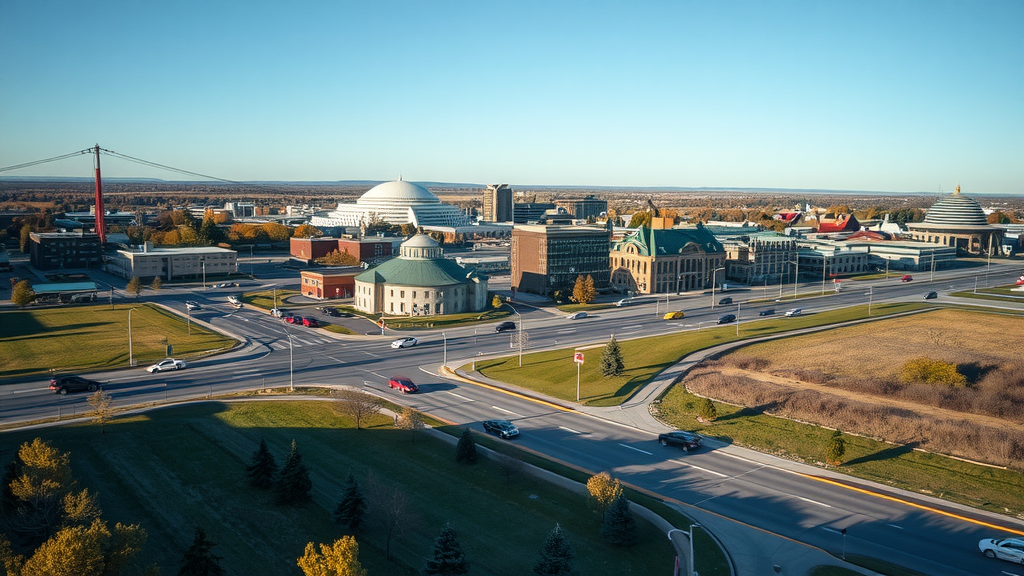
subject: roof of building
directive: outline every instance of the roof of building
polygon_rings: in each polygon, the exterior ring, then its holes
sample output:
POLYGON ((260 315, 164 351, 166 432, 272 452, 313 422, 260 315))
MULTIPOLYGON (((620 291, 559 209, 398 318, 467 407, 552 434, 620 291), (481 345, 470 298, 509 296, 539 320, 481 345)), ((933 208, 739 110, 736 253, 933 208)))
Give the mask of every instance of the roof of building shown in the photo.
POLYGON ((860 225, 853 214, 841 214, 832 219, 825 219, 823 218, 819 220, 818 233, 854 232, 860 229, 860 225))
POLYGON ((401 255, 363 273, 355 277, 356 281, 375 284, 382 283, 402 286, 425 287, 438 287, 459 284, 485 279, 488 277, 441 256, 440 244, 425 234, 418 234, 401 244, 401 255), (412 256, 413 253, 422 254, 414 249, 427 249, 428 256, 412 256))
POLYGON ((391 202, 417 202, 440 203, 440 199, 427 189, 416 184, 399 179, 395 181, 387 182, 377 185, 365 193, 357 200, 357 204, 372 203, 384 201, 391 202))
POLYGON ((987 217, 979 203, 973 199, 960 194, 960 189, 958 185, 955 192, 940 199, 927 212, 924 220, 925 224, 953 226, 984 226, 988 225, 987 217))
POLYGON ((70 282, 68 283, 42 283, 33 285, 33 291, 37 294, 47 294, 73 292, 92 291, 97 291, 97 286, 95 282, 70 282))
POLYGON ((706 229, 702 225, 692 228, 652 229, 643 226, 613 246, 612 250, 618 250, 628 244, 636 245, 640 254, 646 256, 653 256, 683 253, 687 248, 696 246, 705 252, 711 253, 724 251, 722 244, 706 229))

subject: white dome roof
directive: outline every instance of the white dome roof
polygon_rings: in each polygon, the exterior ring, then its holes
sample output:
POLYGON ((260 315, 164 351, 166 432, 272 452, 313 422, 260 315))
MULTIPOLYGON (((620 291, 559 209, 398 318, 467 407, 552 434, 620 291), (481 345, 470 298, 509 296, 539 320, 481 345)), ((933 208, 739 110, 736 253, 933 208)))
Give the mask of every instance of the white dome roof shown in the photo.
POLYGON ((440 203, 440 199, 424 187, 402 180, 397 180, 380 184, 370 189, 357 200, 357 204, 388 202, 399 202, 407 204, 440 203))
POLYGON ((416 234, 401 244, 401 246, 416 247, 437 247, 440 245, 432 238, 426 234, 416 234))

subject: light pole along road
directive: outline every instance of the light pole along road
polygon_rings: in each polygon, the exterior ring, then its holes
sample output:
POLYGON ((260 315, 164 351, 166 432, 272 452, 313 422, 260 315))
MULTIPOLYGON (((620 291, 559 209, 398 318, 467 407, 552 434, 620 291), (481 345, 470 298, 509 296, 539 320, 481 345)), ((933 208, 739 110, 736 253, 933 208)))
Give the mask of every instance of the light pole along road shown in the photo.
MULTIPOLYGON (((103 383, 118 404, 156 402, 259 387, 316 384, 345 384, 359 387, 478 430, 483 419, 511 418, 524 433, 515 443, 592 471, 608 470, 623 480, 666 496, 838 554, 842 551, 841 530, 846 529, 846 552, 885 559, 930 574, 1000 574, 1007 564, 981 557, 976 544, 981 538, 1006 536, 996 526, 1021 529, 1020 523, 919 497, 895 494, 910 501, 909 505, 815 479, 817 469, 804 468, 765 455, 708 441, 708 448, 689 454, 660 446, 650 433, 476 386, 443 380, 436 375, 438 357, 451 352, 454 367, 479 356, 509 352, 508 334, 487 333, 474 337, 477 327, 446 328, 443 339, 439 333, 417 333, 420 345, 405 349, 390 349, 390 337, 338 340, 312 330, 297 330, 289 335, 279 319, 248 309, 234 310, 225 304, 205 303, 197 317, 247 338, 250 344, 235 352, 194 362, 184 371, 148 375, 140 369, 90 375, 103 383), (386 387, 388 376, 401 373, 416 375, 421 394, 398 397, 386 387)), ((606 341, 609 334, 648 310, 641 306, 628 309, 600 311, 584 321, 572 321, 577 332, 567 338, 565 320, 530 308, 520 313, 531 321, 531 344, 534 348, 563 347, 606 341)), ((40 381, 7 386, 0 407, 0 423, 56 415, 57 399, 40 381)), ((686 310, 691 327, 677 323, 647 323, 639 325, 635 337, 690 329, 715 314, 696 297, 677 299, 686 310)), ((864 302, 864 290, 851 291, 800 303, 806 312, 864 302)), ((888 284, 871 289, 875 302, 920 298, 921 287, 888 284)), ((973 277, 936 279, 943 289, 971 289, 973 277)), ((84 395, 65 398, 64 415, 85 410, 84 395)), ((777 303, 748 304, 749 314, 777 303)))

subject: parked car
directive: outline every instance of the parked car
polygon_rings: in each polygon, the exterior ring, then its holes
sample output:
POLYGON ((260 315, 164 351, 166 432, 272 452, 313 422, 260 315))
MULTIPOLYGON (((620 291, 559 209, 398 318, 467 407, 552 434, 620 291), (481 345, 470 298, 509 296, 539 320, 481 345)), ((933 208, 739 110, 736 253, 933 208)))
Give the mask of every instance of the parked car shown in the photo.
POLYGON ((101 389, 100 383, 78 376, 63 376, 59 377, 52 377, 48 388, 61 395, 65 395, 71 392, 82 392, 87 391, 92 392, 101 389))
POLYGON ((517 427, 509 421, 505 420, 487 420, 482 423, 484 430, 489 433, 494 434, 503 439, 509 439, 518 436, 520 433, 517 427))
POLYGON ((418 387, 409 378, 402 376, 394 376, 389 379, 389 388, 395 389, 403 393, 414 393, 418 391, 418 387))
POLYGON ((763 310, 759 312, 759 316, 767 316, 774 315, 776 311, 774 310, 776 309, 766 309, 768 310, 763 310))
POLYGON ((734 300, 730 297, 725 297, 720 299, 719 304, 720 305, 725 305, 732 304, 734 300))
POLYGON ((158 373, 167 370, 179 370, 184 368, 187 366, 185 361, 168 358, 146 368, 146 370, 151 373, 158 373))
POLYGON ((396 340, 391 343, 391 347, 396 349, 410 347, 414 346, 418 344, 418 340, 413 337, 405 337, 396 340))
POLYGON ((337 309, 330 307, 321 307, 320 310, 326 315, 332 317, 338 317, 342 315, 337 309))
POLYGON ((938 295, 936 291, 929 291, 924 297, 924 299, 936 299, 938 295))
POLYGON ((684 451, 688 452, 699 448, 702 444, 701 438, 696 434, 684 431, 672 431, 674 432, 663 433, 659 434, 658 441, 663 446, 668 446, 679 447, 684 451))
POLYGON ((588 316, 587 312, 583 311, 578 311, 567 316, 567 319, 572 320, 578 319, 587 318, 588 316))
POLYGON ((901 277, 901 282, 911 282, 913 279, 911 275, 905 275, 901 277))
POLYGON ((200 304, 194 301, 186 301, 186 306, 187 310, 191 311, 196 310, 201 310, 202 308, 200 304))
POLYGON ((802 309, 800 308, 796 308, 789 310, 783 315, 789 317, 795 316, 798 316, 802 314, 802 309))
POLYGON ((672 320, 681 319, 685 317, 685 313, 682 311, 676 311, 674 312, 669 312, 663 315, 663 320, 672 320))
POLYGON ((1024 564, 1024 539, 1016 538, 1009 538, 1007 539, 984 539, 979 542, 979 550, 986 556, 990 558, 997 558, 1014 562, 1024 564))
POLYGON ((302 319, 302 325, 306 327, 319 328, 320 326, 318 322, 315 318, 307 317, 302 319))
POLYGON ((500 333, 506 331, 511 331, 516 329, 516 325, 515 322, 509 321, 504 321, 495 326, 495 332, 500 333))
POLYGON ((718 319, 718 324, 725 324, 730 323, 736 321, 736 316, 733 314, 725 314, 718 319))

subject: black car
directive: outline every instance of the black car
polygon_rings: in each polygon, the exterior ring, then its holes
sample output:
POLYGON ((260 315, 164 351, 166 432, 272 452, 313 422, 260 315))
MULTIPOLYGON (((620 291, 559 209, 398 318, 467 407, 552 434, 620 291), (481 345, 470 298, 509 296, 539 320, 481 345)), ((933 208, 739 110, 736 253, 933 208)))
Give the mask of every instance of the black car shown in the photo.
POLYGON ((494 434, 504 439, 509 439, 519 435, 519 431, 517 427, 509 421, 505 420, 487 420, 482 423, 484 430, 489 433, 494 434))
POLYGON ((774 310, 776 309, 767 309, 769 310, 764 310, 759 312, 759 316, 765 316, 774 315, 776 311, 774 310))
POLYGON ((516 324, 511 321, 506 321, 498 324, 495 328, 495 332, 500 333, 506 331, 511 331, 516 329, 516 324))
POLYGON ((694 450, 700 447, 702 443, 700 436, 693 433, 682 431, 672 431, 674 432, 663 433, 659 434, 659 443, 664 446, 671 446, 678 447, 687 452, 694 450))
POLYGON ((719 301, 719 305, 725 305, 732 304, 734 300, 730 297, 724 297, 719 301))
POLYGON ((92 392, 100 389, 100 383, 77 376, 63 376, 61 377, 55 377, 51 378, 49 388, 58 394, 65 395, 70 392, 83 392, 87 391, 92 392))
POLYGON ((331 307, 320 307, 319 310, 328 316, 333 317, 338 317, 342 314, 336 309, 331 307))
POLYGON ((725 324, 733 322, 736 320, 736 316, 733 314, 728 314, 721 316, 718 320, 717 324, 725 324))
POLYGON ((936 291, 932 291, 927 293, 924 297, 924 299, 936 299, 938 295, 936 291))

